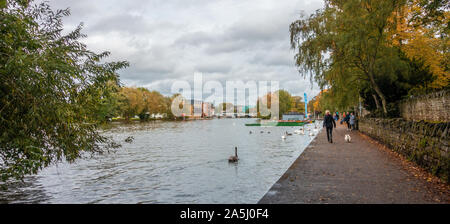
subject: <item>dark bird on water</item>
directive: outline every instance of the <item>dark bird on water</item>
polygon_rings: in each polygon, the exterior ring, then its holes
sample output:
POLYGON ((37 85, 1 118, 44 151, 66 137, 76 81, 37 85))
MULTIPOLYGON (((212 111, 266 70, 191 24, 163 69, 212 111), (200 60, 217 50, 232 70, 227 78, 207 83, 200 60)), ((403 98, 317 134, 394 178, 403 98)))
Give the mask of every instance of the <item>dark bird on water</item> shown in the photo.
POLYGON ((130 136, 126 138, 125 141, 125 142, 130 143, 134 140, 134 137, 132 136, 130 136))
POLYGON ((228 161, 233 163, 238 161, 239 159, 238 158, 237 151, 237 147, 235 147, 235 156, 230 156, 228 160, 228 161))

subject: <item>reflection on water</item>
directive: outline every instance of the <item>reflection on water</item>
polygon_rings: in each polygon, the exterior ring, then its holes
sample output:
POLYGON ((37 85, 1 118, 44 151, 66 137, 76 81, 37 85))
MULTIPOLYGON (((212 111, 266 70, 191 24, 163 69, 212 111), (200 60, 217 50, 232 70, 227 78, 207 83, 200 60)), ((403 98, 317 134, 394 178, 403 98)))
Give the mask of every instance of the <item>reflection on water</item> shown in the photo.
MULTIPOLYGON (((308 131, 303 135, 293 135, 284 140, 280 137, 287 131, 292 132, 300 127, 245 127, 244 123, 252 122, 254 119, 215 119, 184 122, 161 122, 139 123, 127 125, 115 125, 104 133, 112 136, 123 145, 113 153, 98 155, 88 159, 81 159, 72 164, 63 163, 45 169, 37 175, 27 177, 24 183, 12 184, 7 191, 0 192, 0 202, 15 203, 256 203, 280 177, 310 142, 313 137, 308 136, 308 131), (239 163, 228 163, 228 157, 234 154, 234 146, 238 146, 239 163), (129 136, 134 136, 134 141, 128 144, 123 141, 129 136)), ((315 133, 314 124, 310 124, 305 127, 315 133)))

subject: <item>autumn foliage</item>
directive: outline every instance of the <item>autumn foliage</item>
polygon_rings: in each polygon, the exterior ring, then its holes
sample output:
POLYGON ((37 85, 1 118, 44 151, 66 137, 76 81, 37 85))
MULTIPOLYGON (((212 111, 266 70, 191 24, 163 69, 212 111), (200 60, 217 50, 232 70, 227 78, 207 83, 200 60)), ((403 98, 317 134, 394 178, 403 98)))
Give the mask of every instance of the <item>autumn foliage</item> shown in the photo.
POLYGON ((344 110, 352 108, 362 102, 367 109, 385 115, 395 116, 396 112, 395 102, 411 95, 421 94, 442 89, 448 88, 450 79, 449 66, 449 48, 450 44, 448 27, 450 15, 448 1, 442 0, 349 0, 345 1, 333 0, 325 0, 325 7, 310 15, 293 22, 290 27, 292 49, 296 49, 295 62, 302 75, 311 77, 311 81, 316 81, 322 89, 329 90, 319 98, 332 110, 344 110))

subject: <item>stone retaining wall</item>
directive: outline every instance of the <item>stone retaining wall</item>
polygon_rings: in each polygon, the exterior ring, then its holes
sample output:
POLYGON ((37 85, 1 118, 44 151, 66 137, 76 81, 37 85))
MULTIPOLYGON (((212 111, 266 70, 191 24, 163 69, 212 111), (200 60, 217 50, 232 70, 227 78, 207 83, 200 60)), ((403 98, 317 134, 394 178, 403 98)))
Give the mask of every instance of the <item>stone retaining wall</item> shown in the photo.
POLYGON ((363 133, 371 137, 380 141, 385 144, 393 150, 405 156, 410 160, 415 162, 419 165, 449 183, 450 167, 449 148, 450 122, 433 123, 422 121, 418 122, 414 121, 409 121, 401 118, 395 119, 364 118, 359 121, 359 130, 363 133))
POLYGON ((418 121, 422 120, 427 121, 450 122, 450 90, 445 90, 425 95, 417 96, 411 98, 400 102, 399 107, 401 117, 407 120, 411 120, 418 121))

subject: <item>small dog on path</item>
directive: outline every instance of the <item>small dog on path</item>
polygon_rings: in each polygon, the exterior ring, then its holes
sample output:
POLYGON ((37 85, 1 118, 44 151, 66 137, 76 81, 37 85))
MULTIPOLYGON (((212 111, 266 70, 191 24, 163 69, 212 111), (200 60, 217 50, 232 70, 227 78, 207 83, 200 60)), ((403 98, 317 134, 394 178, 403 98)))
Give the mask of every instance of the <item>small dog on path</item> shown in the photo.
POLYGON ((348 144, 349 143, 351 142, 351 138, 349 134, 346 134, 345 136, 345 140, 348 144))

